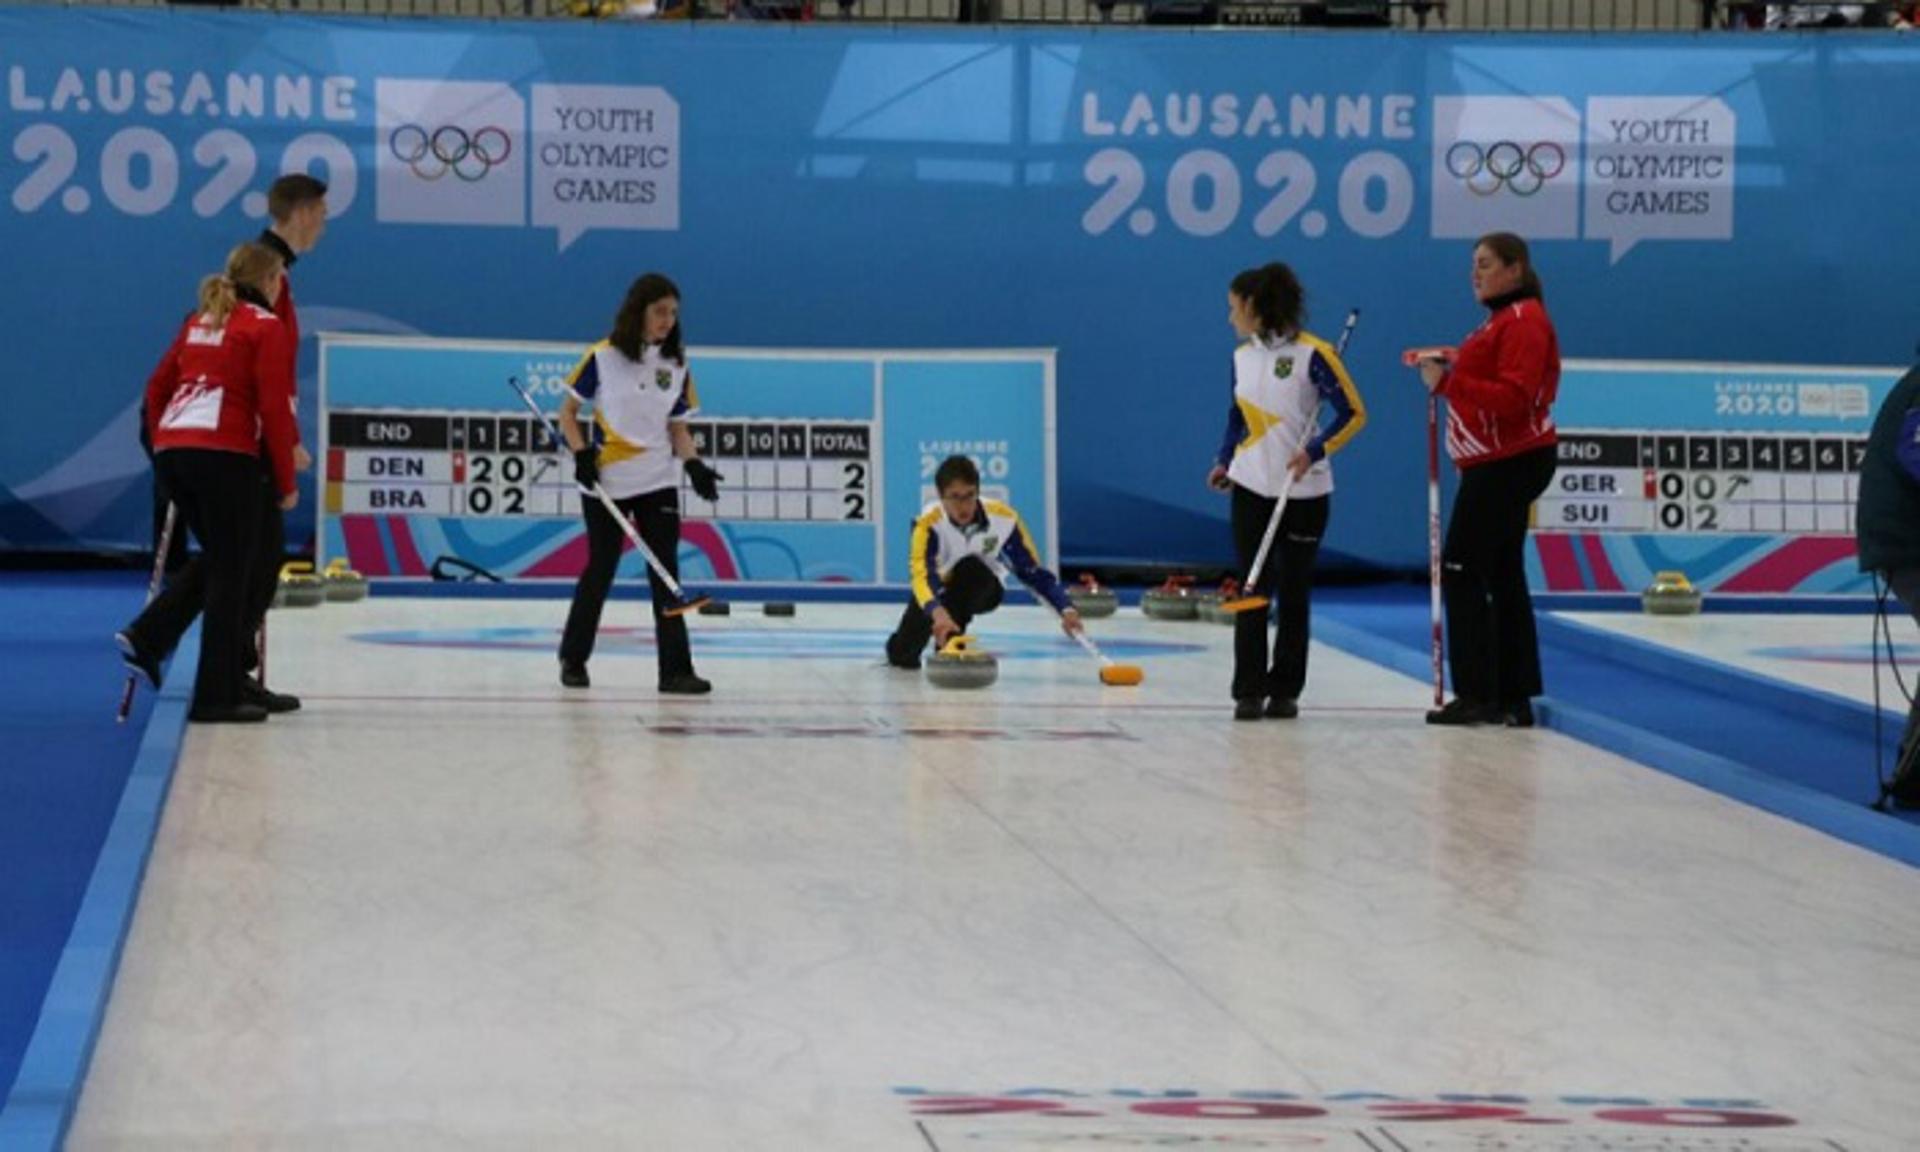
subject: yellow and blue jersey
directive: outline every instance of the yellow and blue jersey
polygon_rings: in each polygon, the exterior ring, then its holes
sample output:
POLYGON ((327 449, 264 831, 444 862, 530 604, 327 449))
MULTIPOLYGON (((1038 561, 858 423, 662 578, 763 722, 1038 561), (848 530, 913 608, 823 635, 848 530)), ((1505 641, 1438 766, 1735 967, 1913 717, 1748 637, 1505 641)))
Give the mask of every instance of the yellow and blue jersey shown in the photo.
POLYGON ((1004 502, 982 498, 975 519, 966 525, 955 524, 938 501, 927 505, 915 520, 910 539, 910 578, 914 600, 928 612, 939 602, 944 575, 963 559, 977 556, 1004 581, 1009 572, 1063 613, 1073 605, 1057 577, 1041 563, 1037 547, 1019 514, 1004 502))
POLYGON ((1314 464, 1292 487, 1291 495, 1304 498, 1329 494, 1334 486, 1328 457, 1346 444, 1366 423, 1366 412, 1359 393, 1332 345, 1303 331, 1288 337, 1259 337, 1246 341, 1233 353, 1232 404, 1223 441, 1215 462, 1227 468, 1229 479, 1263 496, 1276 496, 1291 458, 1303 447, 1314 464), (1322 427, 1319 413, 1323 406, 1333 417, 1322 427))
POLYGON ((663 357, 658 346, 647 344, 637 362, 605 340, 590 348, 567 378, 567 388, 583 405, 591 405, 598 443, 597 459, 603 488, 616 500, 678 486, 681 466, 673 455, 669 424, 692 416, 699 408, 693 382, 685 363, 663 357))

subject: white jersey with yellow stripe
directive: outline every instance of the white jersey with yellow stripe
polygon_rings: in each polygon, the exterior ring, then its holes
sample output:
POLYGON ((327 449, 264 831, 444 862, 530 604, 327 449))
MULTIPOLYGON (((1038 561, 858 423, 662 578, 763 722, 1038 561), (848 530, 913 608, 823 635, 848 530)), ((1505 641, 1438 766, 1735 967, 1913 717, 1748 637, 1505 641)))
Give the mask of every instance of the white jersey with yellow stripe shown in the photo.
POLYGON ((1246 341, 1234 352, 1234 405, 1229 436, 1236 436, 1226 474, 1233 482, 1263 496, 1276 496, 1293 456, 1304 447, 1314 463, 1291 487, 1291 497, 1306 498, 1328 495, 1334 487, 1328 456, 1346 443, 1365 424, 1365 410, 1352 380, 1332 346, 1309 333, 1301 332, 1288 337, 1257 337, 1246 341), (1319 421, 1322 404, 1333 413, 1332 423, 1322 432, 1319 421))
POLYGON ((955 524, 938 501, 927 505, 916 520, 911 534, 909 572, 915 601, 929 611, 939 598, 945 577, 955 564, 971 556, 980 559, 1004 582, 1009 572, 1062 612, 1071 607, 1071 601, 1057 577, 1041 563, 1039 551, 1019 514, 1009 505, 997 500, 981 499, 975 520, 965 525, 955 524))
POLYGON ((575 398, 592 408, 593 420, 600 433, 597 460, 603 489, 616 500, 678 486, 682 466, 673 454, 669 422, 684 421, 699 410, 693 382, 685 364, 663 357, 657 345, 645 345, 637 362, 605 340, 590 348, 568 378, 567 387, 575 398))

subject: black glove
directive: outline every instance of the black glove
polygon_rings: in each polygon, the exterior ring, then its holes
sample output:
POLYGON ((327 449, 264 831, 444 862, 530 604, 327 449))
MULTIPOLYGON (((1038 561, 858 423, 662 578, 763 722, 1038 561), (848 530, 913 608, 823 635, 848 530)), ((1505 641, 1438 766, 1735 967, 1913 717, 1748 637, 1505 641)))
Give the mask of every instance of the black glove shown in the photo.
POLYGON ((685 471, 692 488, 701 499, 710 503, 716 501, 718 496, 718 482, 726 477, 696 457, 685 461, 685 471))
POLYGON ((590 447, 578 450, 573 453, 575 469, 574 476, 576 483, 581 487, 589 490, 598 484, 600 477, 597 461, 597 451, 590 447))

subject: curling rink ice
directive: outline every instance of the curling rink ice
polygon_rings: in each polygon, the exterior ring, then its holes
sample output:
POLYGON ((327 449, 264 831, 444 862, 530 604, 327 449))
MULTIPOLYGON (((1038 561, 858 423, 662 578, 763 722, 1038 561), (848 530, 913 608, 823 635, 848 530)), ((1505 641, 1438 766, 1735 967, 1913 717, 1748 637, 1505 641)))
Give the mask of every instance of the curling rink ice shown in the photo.
POLYGON ((1113 1148, 1325 1149, 1331 1152, 1911 1152, 1920 1145, 1920 873, 1547 731, 1435 730, 1422 724, 1427 686, 1317 645, 1299 720, 1233 723, 1228 712, 1229 628, 1120 616, 1091 625, 1113 657, 1145 667, 1143 686, 1111 689, 1038 608, 1003 609, 975 631, 1003 662, 996 687, 955 694, 879 664, 896 606, 802 604, 795 620, 764 619, 752 604, 691 625, 707 699, 658 697, 645 604, 612 602, 586 693, 561 689, 554 654, 565 601, 382 599, 273 616, 274 684, 303 696, 306 710, 256 728, 190 728, 68 1148, 79 1149, 637 1149, 664 1152, 1024 1152, 1113 1148))
MULTIPOLYGON (((1873 615, 1860 613, 1706 614, 1690 616, 1657 616, 1635 613, 1563 612, 1556 615, 1578 625, 1635 640, 1792 685, 1869 705, 1873 704, 1873 615)), ((1920 677, 1920 646, 1913 643, 1914 621, 1896 599, 1889 599, 1888 612, 1894 655, 1907 688, 1912 691, 1920 677)), ((1879 658, 1881 707, 1903 716, 1907 709, 1887 665, 1886 638, 1882 638, 1879 658)), ((1920 1150, 1920 1134, 1912 1146, 1920 1150)))

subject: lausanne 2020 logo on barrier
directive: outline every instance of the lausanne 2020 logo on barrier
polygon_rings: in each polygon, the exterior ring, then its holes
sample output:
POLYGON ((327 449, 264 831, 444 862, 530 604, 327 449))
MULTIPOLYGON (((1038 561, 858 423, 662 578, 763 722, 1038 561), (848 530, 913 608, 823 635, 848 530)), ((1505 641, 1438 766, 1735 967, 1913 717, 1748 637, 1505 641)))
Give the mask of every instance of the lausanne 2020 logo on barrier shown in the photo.
POLYGON ((1729 240, 1733 234, 1737 117, 1723 101, 1709 96, 1592 97, 1581 112, 1564 98, 1499 97, 1436 97, 1432 148, 1432 234, 1437 238, 1472 238, 1491 231, 1513 231, 1534 239, 1605 239, 1615 262, 1638 244, 1650 240, 1729 240))

